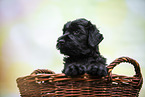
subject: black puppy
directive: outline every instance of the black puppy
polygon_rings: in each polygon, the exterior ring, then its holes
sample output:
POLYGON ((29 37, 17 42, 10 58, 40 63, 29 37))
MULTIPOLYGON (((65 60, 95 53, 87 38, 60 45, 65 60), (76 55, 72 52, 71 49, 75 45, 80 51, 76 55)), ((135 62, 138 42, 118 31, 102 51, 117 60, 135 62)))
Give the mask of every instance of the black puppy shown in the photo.
POLYGON ((63 31, 63 35, 57 39, 57 49, 60 50, 61 53, 65 55, 64 60, 64 68, 62 72, 69 76, 83 75, 85 73, 95 76, 101 77, 107 75, 107 70, 105 66, 106 64, 106 59, 100 55, 98 45, 103 39, 103 38, 102 34, 100 34, 98 29, 97 29, 95 25, 94 25, 89 21, 85 19, 78 19, 73 21, 67 22, 64 26, 63 31))

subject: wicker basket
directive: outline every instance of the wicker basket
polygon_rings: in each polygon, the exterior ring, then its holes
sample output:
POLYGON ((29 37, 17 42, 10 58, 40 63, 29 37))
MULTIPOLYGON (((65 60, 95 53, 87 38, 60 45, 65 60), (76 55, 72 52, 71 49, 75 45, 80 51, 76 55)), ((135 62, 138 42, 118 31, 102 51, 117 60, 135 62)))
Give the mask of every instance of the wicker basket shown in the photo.
POLYGON ((47 70, 36 70, 28 76, 18 78, 17 81, 18 87, 20 91, 21 96, 24 97, 93 97, 97 96, 102 97, 100 96, 117 97, 130 97, 137 97, 141 88, 143 81, 142 76, 139 65, 136 61, 130 58, 126 57, 121 57, 112 62, 111 64, 107 66, 108 70, 108 76, 100 78, 94 77, 87 74, 86 74, 82 76, 78 76, 74 78, 66 76, 64 75, 66 74, 54 74, 54 72, 47 70), (125 62, 130 63, 134 66, 136 74, 132 77, 125 76, 113 74, 111 73, 114 67, 120 63, 122 62, 125 62))

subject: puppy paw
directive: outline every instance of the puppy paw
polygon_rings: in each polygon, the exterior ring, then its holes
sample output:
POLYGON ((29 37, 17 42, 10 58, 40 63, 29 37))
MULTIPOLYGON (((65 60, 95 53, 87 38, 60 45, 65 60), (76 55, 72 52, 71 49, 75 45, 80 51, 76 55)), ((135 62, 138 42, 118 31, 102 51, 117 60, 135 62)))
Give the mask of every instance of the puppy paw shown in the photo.
POLYGON ((97 64, 97 65, 92 64, 88 66, 87 70, 87 74, 89 74, 93 76, 95 76, 102 77, 107 75, 107 67, 106 69, 105 65, 101 64, 97 64))
POLYGON ((78 64, 69 64, 65 69, 64 67, 63 73, 66 73, 64 74, 68 76, 72 76, 83 75, 85 72, 85 66, 78 64))

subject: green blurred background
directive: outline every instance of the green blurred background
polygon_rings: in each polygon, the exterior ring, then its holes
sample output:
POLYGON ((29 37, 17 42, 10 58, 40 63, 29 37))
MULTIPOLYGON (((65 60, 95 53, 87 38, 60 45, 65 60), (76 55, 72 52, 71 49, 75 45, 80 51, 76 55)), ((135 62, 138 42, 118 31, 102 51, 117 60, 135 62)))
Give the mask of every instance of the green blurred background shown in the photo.
MULTIPOLYGON (((100 51, 103 56, 107 58, 107 64, 111 63, 115 59, 122 56, 128 56, 137 60, 140 64, 143 76, 145 77, 145 41, 145 0, 0 0, 0 97, 19 97, 19 91, 17 87, 16 80, 19 77, 29 75, 33 70, 38 69, 50 69, 56 72, 56 73, 60 73, 63 67, 62 57, 64 57, 55 48, 57 38, 62 34, 62 28, 65 22, 73 20, 79 18, 85 18, 89 20, 99 28, 100 32, 104 35, 104 39, 100 45, 100 51)), ((123 74, 129 76, 134 76, 134 70, 133 66, 126 64, 122 64, 115 68, 113 72, 119 74, 123 74)), ((144 84, 140 93, 140 97, 145 97, 145 87, 144 84)))

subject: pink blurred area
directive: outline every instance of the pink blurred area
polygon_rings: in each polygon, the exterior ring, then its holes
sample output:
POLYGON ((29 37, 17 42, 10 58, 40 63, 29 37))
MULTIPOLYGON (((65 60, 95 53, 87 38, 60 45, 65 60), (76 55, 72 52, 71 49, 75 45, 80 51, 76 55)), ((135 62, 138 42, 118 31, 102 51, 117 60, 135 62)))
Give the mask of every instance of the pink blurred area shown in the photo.
POLYGON ((1 19, 3 24, 10 24, 18 20, 28 16, 34 13, 34 10, 35 12, 37 8, 39 3, 43 2, 39 0, 35 0, 35 2, 32 0, 15 0, 11 1, 7 0, 1 0, 1 8, 0 6, 1 10, 1 19))
MULTIPOLYGON (((51 19, 50 18, 49 20, 50 16, 47 21, 45 15, 47 16, 51 13, 46 13, 42 12, 42 15, 42 16, 37 15, 40 13, 39 10, 45 6, 45 0, 1 0, 0 3, 0 56, 0 96, 3 97, 18 97, 20 96, 18 88, 17 89, 16 79, 21 76, 25 76, 30 74, 33 70, 40 68, 49 68, 49 65, 51 69, 55 68, 51 64, 59 64, 56 62, 60 61, 60 58, 55 58, 55 62, 53 61, 57 51, 53 53, 53 48, 55 51, 55 38, 56 34, 58 27, 54 24, 53 24, 51 19), (53 39, 53 41, 49 40, 53 39)), ((59 68, 61 68, 61 62, 58 67, 59 68)), ((48 7, 47 11, 51 10, 48 7)), ((51 16, 52 18, 53 12, 51 16)), ((59 20, 59 18, 55 20, 59 20)), ((57 71, 60 72, 60 70, 57 71)))

